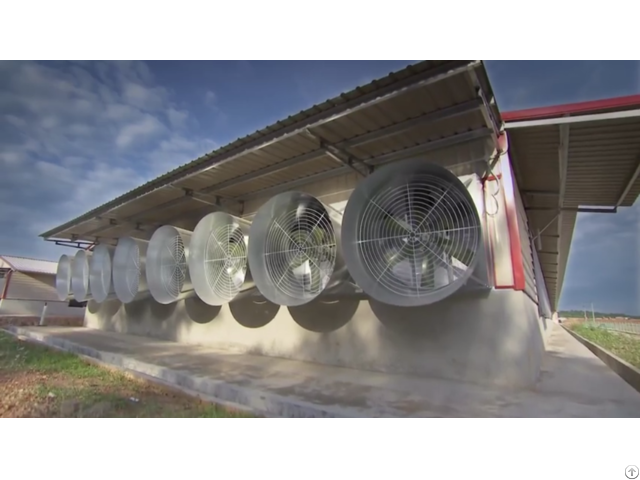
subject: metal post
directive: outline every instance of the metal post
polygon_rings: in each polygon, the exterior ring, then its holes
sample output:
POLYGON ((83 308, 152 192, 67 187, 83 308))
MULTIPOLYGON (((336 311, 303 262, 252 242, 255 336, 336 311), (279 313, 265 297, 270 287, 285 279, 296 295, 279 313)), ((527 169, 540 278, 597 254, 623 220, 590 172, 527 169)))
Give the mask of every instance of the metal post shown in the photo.
POLYGON ((43 307, 39 323, 39 326, 44 326, 44 324, 47 308, 47 302, 45 302, 43 307))

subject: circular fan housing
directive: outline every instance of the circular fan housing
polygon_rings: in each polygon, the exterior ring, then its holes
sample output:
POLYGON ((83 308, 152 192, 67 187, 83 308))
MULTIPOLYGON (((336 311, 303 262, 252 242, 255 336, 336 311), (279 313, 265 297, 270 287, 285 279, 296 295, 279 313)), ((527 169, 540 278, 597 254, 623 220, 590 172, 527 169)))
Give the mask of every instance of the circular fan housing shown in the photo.
POLYGON ((69 299, 71 291, 71 272, 72 260, 68 255, 64 254, 59 259, 56 272, 56 290, 59 301, 63 301, 69 299))
POLYGON ((279 305, 294 306, 306 304, 318 296, 333 283, 333 277, 337 262, 342 260, 337 251, 338 241, 339 218, 334 211, 326 207, 317 199, 309 194, 298 192, 287 192, 273 197, 261 207, 255 216, 251 225, 251 233, 248 251, 249 264, 254 282, 262 295, 268 300, 279 305))
POLYGON ((112 259, 113 247, 108 246, 103 244, 99 244, 94 248, 93 253, 89 262, 89 285, 92 297, 98 303, 104 302, 113 291, 112 282, 112 259))
POLYGON ((188 249, 191 233, 187 231, 168 225, 164 225, 156 230, 149 241, 146 260, 146 279, 149 290, 153 298, 160 304, 169 304, 188 296, 193 292, 188 269, 188 249))
POLYGON ((145 273, 145 257, 147 250, 147 242, 128 237, 123 237, 118 240, 117 246, 113 255, 112 278, 114 291, 117 297, 124 305, 132 302, 148 291, 145 273))
POLYGON ((434 303, 451 295, 464 285, 473 272, 481 245, 481 222, 473 200, 464 184, 450 171, 438 165, 410 159, 381 168, 361 182, 352 193, 344 212, 342 234, 342 245, 347 266, 354 280, 369 296, 381 302, 398 306, 419 306, 434 303))
POLYGON ((203 217, 197 225, 192 234, 189 246, 189 272, 194 289, 199 298, 206 303, 213 306, 220 306, 234 299, 246 286, 247 268, 248 223, 224 212, 214 212, 203 217))
POLYGON ((90 299, 89 288, 89 260, 91 256, 86 250, 79 250, 73 259, 71 271, 71 290, 76 301, 83 302, 90 299))

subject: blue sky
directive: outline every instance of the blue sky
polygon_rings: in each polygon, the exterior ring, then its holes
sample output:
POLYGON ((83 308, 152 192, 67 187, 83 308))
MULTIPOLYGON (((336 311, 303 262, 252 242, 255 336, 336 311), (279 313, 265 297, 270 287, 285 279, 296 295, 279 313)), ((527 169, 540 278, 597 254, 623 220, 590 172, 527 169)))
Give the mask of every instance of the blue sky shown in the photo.
MULTIPOLYGON (((0 253, 57 259, 64 249, 44 242, 37 235, 206 152, 293 113, 414 62, 405 61, 353 62, 52 62, 46 63, 0 62, 0 253)), ((640 209, 638 205, 615 215, 583 215, 579 219, 560 306, 577 309, 592 302, 598 310, 640 313, 640 209)), ((501 111, 640 93, 640 62, 521 62, 486 62, 501 111)))

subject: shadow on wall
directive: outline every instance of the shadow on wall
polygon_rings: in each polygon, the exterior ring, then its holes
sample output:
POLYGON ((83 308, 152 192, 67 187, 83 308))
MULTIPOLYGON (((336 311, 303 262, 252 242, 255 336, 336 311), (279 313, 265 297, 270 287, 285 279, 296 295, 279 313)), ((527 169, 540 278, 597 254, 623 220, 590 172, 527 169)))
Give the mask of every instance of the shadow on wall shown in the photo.
POLYGON ((242 326, 248 328, 258 328, 263 327, 270 323, 276 316, 280 310, 280 306, 270 302, 263 298, 244 298, 229 303, 229 308, 232 316, 242 326))
POLYGON ((216 318, 220 312, 222 306, 212 306, 207 304, 197 297, 192 297, 185 299, 184 304, 187 315, 191 320, 199 324, 205 324, 210 322, 216 318))
POLYGON ((352 299, 345 298, 332 300, 315 299, 307 304, 288 308, 289 313, 294 321, 301 327, 311 332, 320 333, 327 333, 335 331, 346 325, 354 316, 360 304, 360 299, 352 299))

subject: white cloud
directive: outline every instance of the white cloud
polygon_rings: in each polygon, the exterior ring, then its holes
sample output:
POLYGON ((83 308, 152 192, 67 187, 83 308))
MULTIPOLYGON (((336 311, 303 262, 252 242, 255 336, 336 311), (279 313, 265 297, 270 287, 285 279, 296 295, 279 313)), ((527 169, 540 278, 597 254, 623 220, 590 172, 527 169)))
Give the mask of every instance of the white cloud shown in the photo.
POLYGON ((122 127, 115 140, 117 146, 123 148, 128 147, 136 143, 145 141, 154 136, 159 134, 165 130, 165 126, 156 118, 150 115, 146 115, 136 122, 122 127))
POLYGON ((38 235, 116 197, 163 173, 212 150, 215 146, 211 140, 195 137, 184 130, 190 114, 172 103, 169 91, 155 82, 147 66, 139 62, 68 62, 62 63, 0 62, 0 205, 0 253, 57 259, 64 250, 40 239, 38 235))
POLYGON ((183 110, 178 110, 174 108, 169 108, 166 112, 168 118, 171 124, 175 128, 180 128, 184 127, 188 117, 188 112, 183 110))
POLYGON ((205 103, 210 106, 215 106, 217 103, 217 97, 216 95, 213 91, 209 90, 205 92, 205 103))

